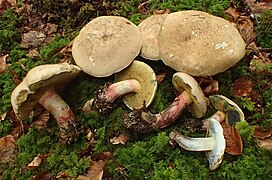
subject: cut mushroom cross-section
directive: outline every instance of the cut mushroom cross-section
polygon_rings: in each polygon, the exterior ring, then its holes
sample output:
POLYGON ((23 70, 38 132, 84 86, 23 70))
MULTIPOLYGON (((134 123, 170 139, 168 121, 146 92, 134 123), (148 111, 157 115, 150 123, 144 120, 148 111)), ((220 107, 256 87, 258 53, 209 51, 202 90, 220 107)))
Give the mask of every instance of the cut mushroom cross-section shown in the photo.
POLYGON ((115 78, 116 82, 112 84, 107 86, 103 89, 96 92, 96 97, 87 102, 83 108, 84 113, 87 114, 92 111, 92 106, 94 105, 100 113, 107 113, 114 109, 114 101, 118 98, 122 96, 125 103, 130 109, 142 108, 144 105, 149 106, 153 100, 157 89, 157 85, 156 76, 153 70, 150 66, 145 63, 140 61, 134 60, 130 65, 130 66, 120 72, 116 74, 115 78))
POLYGON ((41 65, 31 69, 23 80, 13 91, 11 97, 11 101, 13 109, 17 116, 21 119, 26 119, 32 116, 38 115, 42 110, 44 108, 48 110, 54 117, 56 119, 61 131, 60 138, 65 142, 71 142, 76 139, 78 135, 77 128, 77 124, 75 116, 72 111, 68 105, 57 93, 62 90, 66 84, 73 78, 82 70, 77 66, 64 63, 62 64, 55 64, 41 65))
POLYGON ((122 119, 122 124, 127 128, 143 133, 155 130, 161 128, 163 128, 171 124, 177 119, 184 108, 188 107, 188 109, 194 116, 199 118, 204 116, 206 112, 206 104, 205 97, 201 89, 195 79, 189 75, 181 72, 176 72, 173 76, 172 80, 175 87, 179 92, 180 94, 168 108, 157 114, 153 114, 149 112, 146 108, 136 109, 129 113, 124 115, 122 119))
POLYGON ((209 167, 212 171, 213 170, 217 169, 220 165, 222 161, 224 153, 226 146, 225 138, 224 138, 222 126, 220 124, 214 117, 210 117, 208 120, 208 136, 210 137, 202 138, 195 138, 187 137, 183 135, 176 131, 174 131, 170 132, 169 136, 171 140, 176 142, 183 148, 189 151, 208 151, 207 156, 208 154, 209 167))

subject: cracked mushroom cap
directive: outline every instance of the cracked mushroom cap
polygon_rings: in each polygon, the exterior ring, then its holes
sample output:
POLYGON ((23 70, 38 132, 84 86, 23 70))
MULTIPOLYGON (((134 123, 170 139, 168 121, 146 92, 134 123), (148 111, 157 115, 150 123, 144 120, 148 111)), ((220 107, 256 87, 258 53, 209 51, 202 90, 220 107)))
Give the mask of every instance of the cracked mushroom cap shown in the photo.
POLYGON ((245 121, 245 117, 243 112, 237 104, 231 100, 226 97, 222 95, 210 95, 209 98, 212 104, 216 110, 223 111, 225 114, 226 112, 226 122, 228 126, 234 126, 237 122, 244 121, 245 121))
POLYGON ((63 87, 82 70, 78 66, 72 65, 65 63, 62 64, 50 64, 37 66, 32 69, 28 72, 26 76, 23 80, 13 91, 11 97, 11 103, 14 111, 19 118, 24 119, 34 116, 40 113, 43 109, 39 103, 39 99, 43 93, 47 88, 54 87, 58 91, 62 90, 63 87))
POLYGON ((157 83, 156 76, 153 70, 150 66, 145 63, 140 61, 134 60, 132 64, 121 72, 117 73, 115 77, 116 81, 119 81, 131 79, 135 79, 139 82, 141 86, 141 90, 140 91, 136 93, 132 93, 125 95, 123 99, 125 104, 131 109, 139 109, 143 107, 143 106, 147 107, 151 104, 154 99, 157 89, 157 83))
POLYGON ((94 19, 82 28, 79 34, 75 39, 72 49, 72 54, 75 61, 78 66, 86 73, 93 76, 98 77, 104 77, 109 76, 115 73, 120 71, 128 66, 140 52, 142 45, 141 34, 137 26, 125 18, 116 16, 102 16, 94 19))
POLYGON ((205 115, 207 108, 205 97, 205 96, 202 90, 195 79, 191 76, 185 73, 179 72, 178 72, 173 75, 172 82, 176 90, 180 93, 181 93, 184 91, 186 91, 190 96, 193 102, 188 106, 188 110, 192 113, 192 115, 198 118, 202 117, 205 115))
POLYGON ((187 10, 189 11, 181 11, 172 13, 167 16, 163 22, 159 37, 160 45, 160 56, 164 63, 177 71, 184 72, 193 76, 210 76, 224 71, 233 66, 244 56, 246 44, 236 28, 229 22, 223 18, 217 17, 201 11, 187 10))
POLYGON ((159 35, 161 28, 161 26, 164 20, 167 16, 169 14, 156 14, 158 15, 153 15, 142 21, 138 26, 142 36, 142 39, 143 43, 140 55, 141 56, 149 60, 158 60, 160 59, 159 46, 159 35))

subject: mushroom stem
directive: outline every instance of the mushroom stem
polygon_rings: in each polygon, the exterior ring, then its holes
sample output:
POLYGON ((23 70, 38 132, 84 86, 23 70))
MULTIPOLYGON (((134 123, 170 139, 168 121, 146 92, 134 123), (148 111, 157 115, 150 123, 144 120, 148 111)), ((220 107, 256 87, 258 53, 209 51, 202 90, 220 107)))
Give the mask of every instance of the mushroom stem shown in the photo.
POLYGON ((114 109, 114 105, 113 103, 117 98, 129 93, 135 93, 140 91, 141 87, 140 82, 134 79, 128 79, 130 80, 125 80, 112 84, 105 88, 101 90, 99 90, 95 98, 94 99, 87 102, 86 103, 83 108, 84 114, 87 114, 91 112, 93 104, 94 104, 98 111, 98 112, 103 114, 107 113, 113 109, 114 109))
POLYGON ((112 84, 105 89, 99 96, 99 98, 104 99, 108 102, 112 102, 118 98, 119 97, 124 95, 128 93, 137 92, 141 89, 141 85, 140 85, 139 81, 138 81, 134 79, 129 79, 131 80, 125 80, 112 84))
POLYGON ((68 142, 73 140, 76 139, 77 135, 76 124, 77 124, 75 116, 71 109, 68 105, 58 94, 54 88, 48 88, 43 94, 40 98, 39 101, 40 104, 53 115, 57 122, 60 128, 61 134, 61 138, 63 138, 66 142, 68 139, 68 142))
POLYGON ((192 103, 192 100, 189 94, 185 91, 177 97, 175 99, 173 103, 167 108, 161 112, 157 114, 153 114, 149 112, 150 111, 145 112, 145 109, 138 109, 126 114, 122 120, 123 125, 127 128, 130 128, 135 130, 139 132, 146 132, 154 130, 154 129, 163 128, 169 125, 175 121, 179 116, 183 109, 187 106, 192 103))
POLYGON ((209 123, 208 128, 208 132, 210 137, 204 138, 192 138, 184 136, 181 134, 175 131, 170 132, 169 136, 171 140, 176 142, 183 148, 190 151, 209 151, 208 156, 209 166, 211 170, 215 170, 221 164, 226 145, 226 142, 223 133, 223 129, 221 125, 217 120, 218 115, 216 114, 207 119, 209 123))

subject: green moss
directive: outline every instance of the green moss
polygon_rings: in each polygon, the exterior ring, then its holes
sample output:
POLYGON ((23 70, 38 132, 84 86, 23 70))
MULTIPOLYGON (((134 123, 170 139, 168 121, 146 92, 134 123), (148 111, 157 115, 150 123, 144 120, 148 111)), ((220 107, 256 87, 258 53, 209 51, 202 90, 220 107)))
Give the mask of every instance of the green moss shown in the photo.
POLYGON ((271 48, 272 46, 272 41, 271 43, 272 36, 271 31, 272 33, 272 20, 271 22, 272 16, 272 10, 269 10, 265 11, 259 15, 258 14, 256 19, 255 26, 255 31, 260 34, 257 37, 257 43, 263 48, 271 48))

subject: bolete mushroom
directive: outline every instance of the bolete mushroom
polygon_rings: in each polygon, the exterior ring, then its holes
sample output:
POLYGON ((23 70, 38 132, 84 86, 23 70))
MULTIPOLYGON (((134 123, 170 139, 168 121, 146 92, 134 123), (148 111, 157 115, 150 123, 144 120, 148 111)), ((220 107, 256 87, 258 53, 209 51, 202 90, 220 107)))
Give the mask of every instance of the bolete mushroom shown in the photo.
POLYGON ((177 119, 184 108, 187 107, 188 109, 194 116, 199 118, 204 116, 206 112, 206 104, 205 97, 201 89, 195 79, 189 75, 181 72, 178 72, 173 75, 172 82, 176 89, 180 94, 168 108, 157 114, 153 114, 149 112, 146 108, 136 109, 129 113, 124 115, 122 119, 122 124, 127 128, 143 133, 158 129, 163 128, 173 123, 177 119))
POLYGON ((32 69, 28 72, 26 76, 23 80, 13 91, 11 97, 11 102, 13 109, 17 116, 21 119, 25 119, 39 114, 43 108, 49 111, 54 117, 56 119, 61 131, 60 137, 62 138, 64 142, 71 142, 76 139, 78 135, 77 128, 76 129, 77 124, 75 116, 72 111, 68 105, 57 93, 62 90, 66 84, 73 78, 82 70, 77 66, 64 63, 62 64, 50 64, 37 66, 32 69))
POLYGON ((161 28, 161 26, 164 20, 168 14, 156 14, 147 18, 141 22, 138 26, 142 36, 142 48, 140 53, 140 57, 141 56, 149 60, 158 60, 160 59, 159 46, 159 35, 161 28))
POLYGON ((162 24, 162 27, 159 36, 160 56, 164 63, 175 70, 187 73, 194 76, 210 76, 224 71, 233 66, 244 56, 246 44, 236 28, 235 28, 233 24, 222 18, 214 16, 204 12, 192 10, 182 11, 171 13, 166 17, 162 24))
POLYGON ((208 136, 210 137, 202 138, 195 138, 187 137, 183 135, 176 131, 174 131, 170 132, 169 136, 171 140, 176 142, 183 148, 189 151, 208 151, 207 156, 208 156, 209 166, 210 169, 213 170, 217 169, 220 165, 222 161, 224 153, 226 146, 225 137, 224 139, 223 131, 222 127, 218 121, 213 116, 206 120, 208 120, 208 136))
POLYGON ((221 112, 225 113, 225 120, 228 126, 234 126, 237 122, 244 121, 245 121, 245 117, 243 112, 238 105, 228 98, 222 95, 210 95, 209 98, 212 104, 216 110, 221 112))
POLYGON ((114 101, 118 98, 122 96, 125 103, 130 109, 141 108, 145 105, 145 106, 149 106, 152 102, 154 98, 157 89, 157 85, 156 76, 153 70, 150 66, 145 63, 140 61, 134 60, 128 67, 115 75, 115 80, 116 82, 112 84, 107 86, 101 90, 97 90, 96 97, 91 101, 91 105, 87 105, 83 107, 84 112, 86 113, 90 112, 93 105, 94 104, 100 113, 106 113, 113 109, 114 101))
POLYGON ((137 26, 125 18, 116 16, 101 16, 94 19, 82 28, 79 34, 75 39, 72 49, 72 55, 77 65, 86 73, 93 76, 98 77, 104 77, 109 76, 115 73, 120 71, 128 66, 140 52, 142 45, 142 40, 140 32, 137 26))

